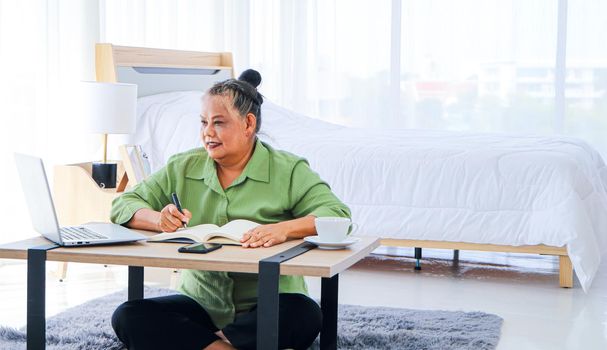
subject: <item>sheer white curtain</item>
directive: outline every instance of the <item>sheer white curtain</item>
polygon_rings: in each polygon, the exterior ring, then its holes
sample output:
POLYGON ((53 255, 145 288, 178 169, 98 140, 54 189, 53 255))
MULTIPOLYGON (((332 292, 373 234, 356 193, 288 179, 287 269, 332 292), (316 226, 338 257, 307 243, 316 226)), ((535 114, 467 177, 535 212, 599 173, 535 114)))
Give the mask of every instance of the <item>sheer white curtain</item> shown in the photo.
POLYGON ((229 51, 234 54, 235 64, 240 69, 247 66, 249 54, 248 50, 250 37, 249 32, 249 1, 237 0, 229 0, 225 1, 217 0, 180 0, 128 1, 100 0, 101 32, 101 41, 119 45, 137 46, 202 51, 229 51))
POLYGON ((402 13, 402 68, 404 75, 402 83, 410 88, 405 92, 409 108, 402 110, 402 117, 408 119, 411 127, 485 131, 503 131, 545 133, 552 132, 554 121, 554 76, 557 35, 557 1, 445 0, 430 0, 426 1, 404 1, 402 13))
POLYGON ((76 84, 81 80, 94 80, 94 45, 99 35, 99 5, 97 1, 1 0, 0 6, 0 116, 2 125, 0 129, 0 182, 3 186, 4 199, 0 203, 1 220, 0 241, 5 242, 28 236, 36 235, 31 228, 30 222, 13 159, 13 151, 38 155, 45 160, 48 175, 52 177, 52 165, 62 163, 94 159, 99 143, 97 138, 82 133, 79 126, 83 116, 77 115, 71 98, 76 84))
POLYGON ((259 69, 265 76, 264 93, 277 102, 295 110, 326 120, 354 126, 382 126, 389 118, 389 91, 391 47, 391 0, 371 1, 353 1, 257 1, 252 3, 251 30, 254 34, 251 44, 250 65, 259 69))
POLYGON ((564 125, 564 132, 570 135, 578 136, 590 142, 601 150, 604 158, 607 158, 607 40, 602 39, 601 33, 607 33, 607 22, 605 14, 607 13, 607 1, 568 0, 567 39, 567 51, 566 92, 566 105, 564 125))

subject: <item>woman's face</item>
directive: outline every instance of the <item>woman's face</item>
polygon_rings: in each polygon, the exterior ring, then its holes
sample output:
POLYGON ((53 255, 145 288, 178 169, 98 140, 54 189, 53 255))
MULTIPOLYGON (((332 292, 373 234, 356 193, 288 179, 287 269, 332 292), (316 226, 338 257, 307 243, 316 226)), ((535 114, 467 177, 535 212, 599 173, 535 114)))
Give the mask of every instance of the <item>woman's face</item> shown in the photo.
POLYGON ((230 163, 237 162, 241 159, 249 154, 251 146, 252 132, 251 126, 247 122, 247 118, 242 118, 232 106, 231 96, 213 96, 205 95, 203 99, 201 117, 201 127, 200 132, 202 142, 210 157, 220 163, 230 163))

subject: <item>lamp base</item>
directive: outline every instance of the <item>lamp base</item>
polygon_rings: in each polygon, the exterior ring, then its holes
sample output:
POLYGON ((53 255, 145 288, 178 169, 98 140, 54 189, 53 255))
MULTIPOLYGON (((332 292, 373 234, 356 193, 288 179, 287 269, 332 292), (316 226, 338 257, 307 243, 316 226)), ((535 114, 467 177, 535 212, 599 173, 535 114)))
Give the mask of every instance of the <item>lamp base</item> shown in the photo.
POLYGON ((117 167, 117 163, 92 163, 92 177, 95 182, 102 188, 116 188, 117 167))

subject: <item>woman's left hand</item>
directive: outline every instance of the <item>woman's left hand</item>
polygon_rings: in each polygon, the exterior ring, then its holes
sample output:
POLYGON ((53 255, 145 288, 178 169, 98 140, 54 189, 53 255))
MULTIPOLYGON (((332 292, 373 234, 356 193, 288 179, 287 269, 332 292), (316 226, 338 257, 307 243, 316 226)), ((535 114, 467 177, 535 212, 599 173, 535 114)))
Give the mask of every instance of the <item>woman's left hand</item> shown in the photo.
POLYGON ((268 247, 285 242, 288 238, 287 231, 282 223, 262 225, 253 228, 244 234, 241 240, 242 245, 244 248, 268 247))

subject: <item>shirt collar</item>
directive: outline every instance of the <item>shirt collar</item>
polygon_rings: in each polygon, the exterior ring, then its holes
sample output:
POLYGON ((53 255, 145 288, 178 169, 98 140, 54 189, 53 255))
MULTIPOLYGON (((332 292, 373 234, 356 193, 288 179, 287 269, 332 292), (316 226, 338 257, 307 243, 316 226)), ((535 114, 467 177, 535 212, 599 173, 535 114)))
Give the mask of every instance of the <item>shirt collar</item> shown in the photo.
MULTIPOLYGON (((255 142, 255 148, 253 153, 241 175, 239 178, 244 180, 245 176, 253 180, 269 183, 269 152, 265 145, 258 139, 255 142)), ((206 157, 195 160, 193 164, 186 171, 185 176, 194 179, 211 179, 216 177, 216 166, 214 160, 205 153, 206 157)))
POLYGON ((195 157, 191 164, 188 166, 186 165, 185 173, 185 177, 198 180, 202 179, 209 178, 211 174, 214 174, 215 170, 213 159, 209 158, 204 148, 201 148, 201 153, 199 157, 195 157))
POLYGON ((265 145, 257 138, 255 145, 255 149, 244 170, 243 175, 251 179, 258 181, 265 182, 269 182, 269 152, 265 145))

